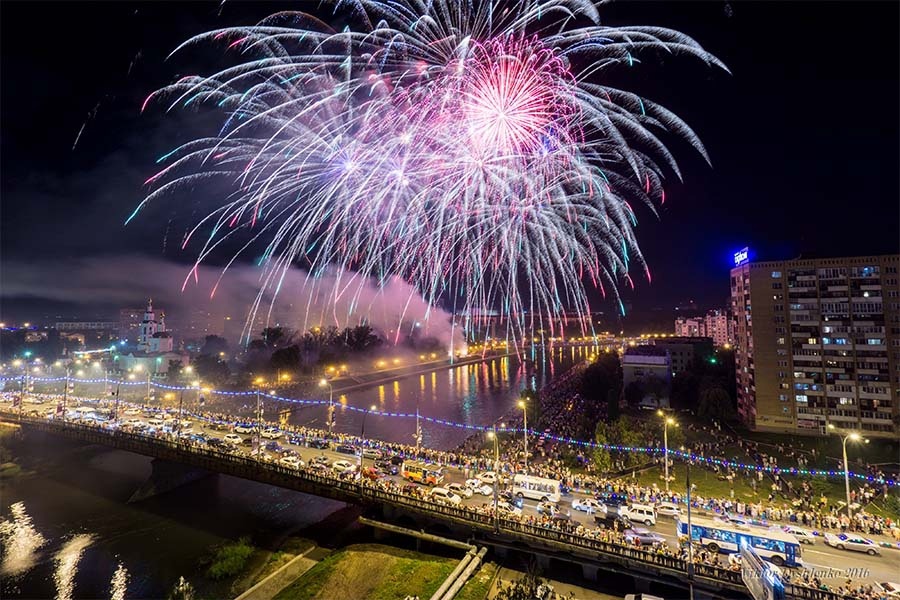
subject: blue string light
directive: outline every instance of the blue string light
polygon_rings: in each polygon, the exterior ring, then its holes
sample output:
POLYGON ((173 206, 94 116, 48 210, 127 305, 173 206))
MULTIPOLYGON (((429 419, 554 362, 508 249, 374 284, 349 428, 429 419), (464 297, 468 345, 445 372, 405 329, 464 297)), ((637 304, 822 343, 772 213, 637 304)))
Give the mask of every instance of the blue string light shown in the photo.
MULTIPOLYGON (((701 456, 688 452, 670 449, 669 454, 691 462, 740 470, 748 470, 783 475, 827 476, 832 477, 843 475, 843 471, 808 469, 799 469, 795 467, 772 467, 701 456)), ((581 440, 555 435, 540 431, 527 429, 528 435, 545 438, 560 443, 594 449, 599 448, 611 451, 662 455, 666 450, 658 447, 638 447, 603 444, 588 440, 581 440)), ((253 391, 227 391, 203 389, 205 393, 234 397, 243 396, 255 396, 258 392, 261 397, 286 403, 308 406, 324 406, 330 403, 324 400, 308 400, 279 396, 275 394, 253 391)), ((59 377, 55 378, 28 376, 32 382, 53 383, 68 380, 70 384, 103 383, 130 386, 147 385, 147 381, 140 381, 105 379, 87 379, 59 377)), ((485 432, 493 430, 493 426, 489 426, 455 422, 419 414, 418 419, 428 423, 472 431, 485 432)), ((365 409, 350 405, 337 405, 342 409, 359 413, 365 413, 388 418, 415 419, 417 414, 365 409)), ((890 486, 897 486, 896 480, 852 472, 848 475, 853 478, 890 486)), ((201 391, 201 388, 194 386, 174 386, 150 381, 150 386, 159 389, 173 391, 201 391)), ((526 433, 524 428, 503 426, 497 428, 497 433, 518 434, 526 433)), ((19 375, 14 377, 0 377, 0 382, 23 380, 24 375, 19 375)))

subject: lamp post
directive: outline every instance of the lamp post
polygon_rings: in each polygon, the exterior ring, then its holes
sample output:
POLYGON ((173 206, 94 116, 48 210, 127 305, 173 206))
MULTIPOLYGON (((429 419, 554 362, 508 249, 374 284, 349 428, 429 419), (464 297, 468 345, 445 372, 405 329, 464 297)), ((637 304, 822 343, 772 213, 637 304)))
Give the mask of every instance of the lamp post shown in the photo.
POLYGON ((417 460, 420 453, 420 449, 422 440, 422 432, 420 423, 419 404, 420 398, 421 397, 417 396, 416 413, 416 429, 415 433, 416 451, 416 458, 417 460))
MULTIPOLYGON (((844 472, 847 515, 848 519, 852 516, 851 509, 851 502, 849 480, 849 470, 847 452, 847 440, 858 441, 863 441, 869 444, 869 440, 864 438, 855 432, 850 432, 845 435, 841 433, 838 434, 842 441, 843 466, 844 472)), ((828 428, 833 431, 836 431, 836 427, 832 424, 828 424, 828 428)))
POLYGON ((523 427, 524 431, 523 435, 524 451, 524 465, 525 475, 529 474, 528 473, 528 452, 527 437, 528 433, 527 422, 527 403, 523 400, 519 400, 518 405, 523 411, 523 427))
POLYGON ((333 402, 333 386, 326 378, 322 378, 319 383, 320 387, 328 387, 329 391, 329 405, 327 418, 328 430, 328 443, 330 448, 333 431, 333 427, 335 419, 335 410, 333 402))
POLYGON ((365 410, 362 421, 361 432, 361 436, 360 449, 358 457, 358 474, 361 481, 362 475, 362 463, 363 447, 365 443, 365 428, 366 418, 369 412, 376 410, 377 407, 374 404, 365 410))
POLYGON ((677 422, 673 418, 666 415, 662 410, 658 410, 657 414, 663 418, 664 428, 664 461, 665 465, 664 470, 666 492, 669 492, 669 470, 668 447, 667 429, 669 425, 678 426, 677 422))
POLYGON ((256 460, 259 464, 261 456, 261 388, 265 381, 261 378, 257 378, 253 381, 256 385, 256 460))
POLYGON ((499 493, 498 489, 499 473, 499 467, 500 463, 499 456, 499 441, 497 433, 496 423, 488 433, 488 437, 493 440, 495 453, 494 468, 493 503, 494 526, 495 532, 499 532, 499 520, 498 507, 499 493))
MULTIPOLYGON (((686 472, 687 478, 686 482, 687 492, 687 518, 688 540, 688 554, 687 575, 689 586, 689 596, 690 600, 694 600, 693 586, 694 570, 693 555, 692 532, 691 509, 691 490, 690 471, 691 459, 688 455, 686 462, 686 472)), ((685 448, 682 446, 680 451, 685 452, 685 448)))

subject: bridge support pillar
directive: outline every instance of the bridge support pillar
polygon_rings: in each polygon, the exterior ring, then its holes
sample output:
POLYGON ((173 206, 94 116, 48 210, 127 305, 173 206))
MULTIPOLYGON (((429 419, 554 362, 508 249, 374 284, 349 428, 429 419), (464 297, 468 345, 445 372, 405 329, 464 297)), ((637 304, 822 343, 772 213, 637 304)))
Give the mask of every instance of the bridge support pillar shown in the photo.
POLYGON ((651 589, 650 582, 648 579, 639 577, 633 577, 634 589, 635 592, 644 593, 650 593, 651 589))
POLYGON ((536 561, 537 565, 541 572, 545 573, 549 573, 551 570, 551 560, 549 556, 543 555, 536 555, 536 561))
POLYGON ((582 564, 582 574, 585 580, 595 582, 598 580, 599 567, 588 564, 582 564))
POLYGON ((130 497, 129 502, 138 502, 169 491, 214 474, 208 471, 161 459, 152 459, 152 471, 150 477, 130 497))

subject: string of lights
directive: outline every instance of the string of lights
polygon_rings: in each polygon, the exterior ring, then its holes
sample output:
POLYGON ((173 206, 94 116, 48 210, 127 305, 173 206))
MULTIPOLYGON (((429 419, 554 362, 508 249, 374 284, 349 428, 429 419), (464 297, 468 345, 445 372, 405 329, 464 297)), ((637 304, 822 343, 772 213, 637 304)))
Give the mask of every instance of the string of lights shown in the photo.
MULTIPOLYGON (((803 469, 795 467, 774 467, 704 456, 681 450, 669 449, 669 455, 698 464, 782 475, 835 477, 844 475, 843 470, 803 469)), ((662 455, 665 449, 658 447, 644 447, 603 444, 588 440, 581 440, 532 429, 527 429, 528 434, 560 443, 593 449, 598 448, 617 452, 662 455)), ((286 397, 260 391, 225 391, 202 388, 195 386, 177 386, 151 382, 151 386, 162 390, 175 391, 196 391, 201 388, 206 393, 227 396, 254 396, 258 393, 262 397, 284 403, 312 406, 328 406, 328 400, 309 400, 286 397)), ((417 417, 422 421, 437 425, 485 433, 494 430, 494 425, 482 425, 458 422, 421 415, 417 417)), ((375 410, 340 404, 339 409, 360 413, 369 413, 374 416, 401 419, 415 419, 417 414, 375 410)), ((106 383, 120 385, 147 385, 146 381, 68 378, 70 383, 106 383)), ((896 486, 897 482, 892 479, 874 476, 863 473, 849 472, 850 477, 881 485, 896 486)), ((525 428, 503 425, 496 428, 499 433, 520 434, 525 433, 525 428)), ((29 376, 30 381, 48 383, 66 381, 65 377, 50 378, 29 376)), ((23 376, 1 377, 0 382, 21 380, 23 376)), ((196 418, 210 420, 208 416, 191 413, 196 418)), ((226 423, 222 421, 212 420, 211 422, 226 423)))

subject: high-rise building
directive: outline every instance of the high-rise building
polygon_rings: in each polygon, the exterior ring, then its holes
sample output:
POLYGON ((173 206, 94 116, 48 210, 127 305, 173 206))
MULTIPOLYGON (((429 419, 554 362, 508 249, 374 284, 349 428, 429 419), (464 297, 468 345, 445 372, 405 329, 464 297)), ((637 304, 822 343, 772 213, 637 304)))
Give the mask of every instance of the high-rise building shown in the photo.
POLYGON ((687 337, 710 337, 717 348, 733 344, 734 338, 734 322, 731 312, 727 310, 716 309, 708 311, 705 316, 689 317, 682 317, 676 318, 674 332, 676 336, 687 337))
POLYGON ((794 433, 824 433, 829 424, 839 429, 859 431, 869 435, 897 435, 900 418, 900 291, 898 287, 900 256, 895 255, 761 262, 747 262, 745 252, 731 273, 732 302, 735 319, 735 346, 738 412, 749 428, 794 433))
POLYGON ((703 317, 692 317, 688 318, 676 318, 674 335, 684 337, 698 337, 705 336, 706 332, 706 325, 703 317))
POLYGON ((689 337, 670 337, 652 340, 653 345, 664 350, 668 353, 671 372, 672 377, 692 366, 697 361, 708 361, 714 357, 713 342, 709 337, 701 336, 691 336, 689 337))

